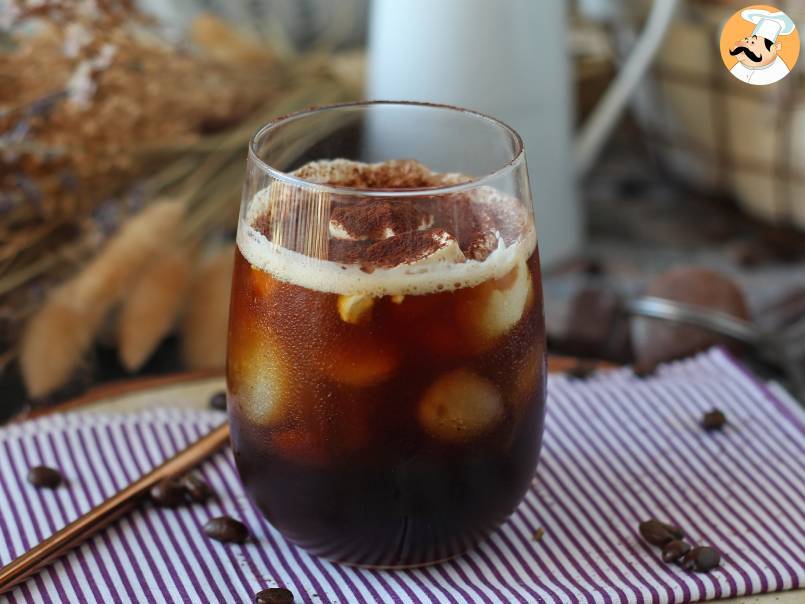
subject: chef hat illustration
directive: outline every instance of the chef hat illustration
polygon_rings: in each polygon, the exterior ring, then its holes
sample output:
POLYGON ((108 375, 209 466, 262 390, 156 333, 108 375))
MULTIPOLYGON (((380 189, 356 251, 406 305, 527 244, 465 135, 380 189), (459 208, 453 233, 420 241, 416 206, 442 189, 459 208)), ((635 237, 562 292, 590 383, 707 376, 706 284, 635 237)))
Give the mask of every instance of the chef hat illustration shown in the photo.
POLYGON ((789 35, 795 30, 795 24, 784 12, 777 12, 773 13, 769 11, 761 9, 746 9, 741 14, 743 19, 756 25, 752 35, 765 38, 773 42, 776 40, 779 35, 789 35))

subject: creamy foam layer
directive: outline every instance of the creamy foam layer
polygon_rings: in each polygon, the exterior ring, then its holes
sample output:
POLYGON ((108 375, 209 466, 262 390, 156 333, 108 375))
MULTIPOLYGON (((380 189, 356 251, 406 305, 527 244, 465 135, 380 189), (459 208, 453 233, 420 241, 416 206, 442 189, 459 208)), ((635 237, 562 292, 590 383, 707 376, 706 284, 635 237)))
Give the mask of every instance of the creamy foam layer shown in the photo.
POLYGON ((237 240, 240 251, 250 263, 280 280, 321 292, 347 295, 362 294, 376 297, 398 295, 419 295, 476 286, 488 280, 503 277, 532 254, 536 246, 536 236, 533 231, 522 240, 508 247, 501 245, 483 261, 469 260, 459 264, 443 263, 422 266, 405 264, 390 268, 379 268, 368 274, 357 266, 316 259, 272 244, 264 235, 248 224, 241 224, 237 240))
MULTIPOLYGON (((481 260, 470 258, 460 261, 453 261, 455 256, 442 254, 408 263, 404 262, 392 267, 376 267, 368 272, 365 266, 315 258, 287 248, 272 241, 256 226, 260 218, 277 206, 277 189, 272 186, 256 193, 238 230, 237 243, 242 254, 252 265, 283 281, 321 292, 345 295, 363 294, 371 296, 420 295, 477 286, 488 280, 500 278, 530 257, 536 247, 536 235, 532 220, 525 220, 520 235, 507 241, 497 232, 496 246, 481 260)), ((520 216, 525 215, 518 201, 486 187, 484 191, 474 190, 481 200, 473 203, 502 205, 520 216)), ((323 223, 317 227, 328 233, 329 213, 320 212, 323 223)), ((446 176, 428 171, 435 183, 446 176)), ((339 178, 328 178, 317 181, 327 180, 330 184, 339 184, 339 178)), ((359 164, 360 168, 379 166, 388 169, 387 165, 359 164)), ((309 171, 310 164, 297 172, 309 171)), ((314 162, 319 166, 329 166, 323 162, 314 162)))

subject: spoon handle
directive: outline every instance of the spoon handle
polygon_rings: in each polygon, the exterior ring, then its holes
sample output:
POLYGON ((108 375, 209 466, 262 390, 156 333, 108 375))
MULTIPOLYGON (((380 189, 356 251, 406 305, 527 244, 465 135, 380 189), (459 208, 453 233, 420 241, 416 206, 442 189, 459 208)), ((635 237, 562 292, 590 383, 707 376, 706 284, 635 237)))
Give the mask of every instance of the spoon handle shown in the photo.
POLYGON ((702 328, 720 334, 756 347, 760 345, 763 338, 762 332, 751 323, 734 317, 726 313, 695 305, 687 304, 656 297, 643 297, 627 301, 626 310, 632 314, 686 324, 702 328))
POLYGON ((229 426, 226 422, 203 436, 150 472, 115 494, 0 569, 0 593, 6 592, 84 541, 93 534, 128 511, 149 492, 152 487, 163 479, 180 475, 187 472, 226 443, 229 437, 229 426))

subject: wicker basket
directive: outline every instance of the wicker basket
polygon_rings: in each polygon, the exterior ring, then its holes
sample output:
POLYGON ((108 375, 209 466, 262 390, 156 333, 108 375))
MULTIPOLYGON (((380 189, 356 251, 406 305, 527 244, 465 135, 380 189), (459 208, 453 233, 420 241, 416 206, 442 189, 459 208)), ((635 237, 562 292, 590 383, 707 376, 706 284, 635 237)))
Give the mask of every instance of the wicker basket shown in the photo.
MULTIPOLYGON (((745 210, 766 221, 805 229, 805 57, 801 57, 793 72, 779 83, 765 87, 748 85, 737 80, 725 69, 718 50, 722 24, 736 11, 746 6, 746 1, 685 0, 649 77, 635 99, 634 108, 652 150, 667 169, 697 188, 726 194, 737 199, 745 210)), ((805 1, 791 0, 776 3, 798 24, 805 23, 805 1)), ((633 12, 636 21, 646 8, 644 1, 633 12)))

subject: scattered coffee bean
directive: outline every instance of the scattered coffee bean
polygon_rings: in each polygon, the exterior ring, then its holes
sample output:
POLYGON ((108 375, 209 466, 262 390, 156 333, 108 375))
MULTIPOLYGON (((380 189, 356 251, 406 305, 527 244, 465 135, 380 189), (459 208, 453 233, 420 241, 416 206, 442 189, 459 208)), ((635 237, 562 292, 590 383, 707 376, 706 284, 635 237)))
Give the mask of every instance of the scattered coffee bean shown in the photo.
POLYGON ((661 522, 655 519, 651 519, 640 523, 639 528, 639 532, 644 539, 651 544, 659 546, 663 546, 672 541, 682 539, 685 535, 678 527, 661 522))
POLYGON ((255 599, 256 604, 292 604, 294 600, 292 592, 284 588, 270 588, 261 591, 256 594, 255 599))
POLYGON ((535 531, 535 532, 533 536, 534 541, 538 542, 542 540, 543 536, 544 538, 545 530, 541 527, 535 531))
POLYGON ((214 409, 222 411, 227 411, 227 397, 225 391, 219 391, 211 396, 209 400, 209 406, 214 409))
POLYGON ((682 568, 689 571, 702 572, 706 572, 718 566, 720 562, 720 555, 718 551, 711 547, 707 546, 698 546, 690 550, 684 557, 681 563, 682 568))
POLYGON ((213 518, 206 523, 204 527, 205 533, 211 538, 223 542, 242 543, 246 541, 249 535, 247 527, 239 521, 227 516, 213 518))
POLYGON ((187 492, 181 481, 176 478, 166 478, 159 482, 151 489, 150 496, 154 503, 161 507, 176 507, 184 502, 187 492))
POLYGON ((185 490, 187 495, 192 502, 202 503, 209 499, 214 494, 211 488, 202 478, 195 474, 189 474, 181 479, 181 484, 185 490))
POLYGON ((45 466, 37 466, 30 469, 27 478, 31 484, 39 488, 57 488, 62 482, 62 476, 59 470, 45 466))
POLYGON ((640 379, 646 379, 651 377, 655 374, 656 370, 656 365, 652 365, 643 363, 636 363, 633 367, 633 375, 640 379))
POLYGON ((578 364, 566 371, 566 375, 573 380, 583 381, 586 380, 594 374, 596 370, 592 365, 578 364))
POLYGON ((726 422, 726 417, 724 413, 716 408, 703 415, 701 422, 703 428, 707 431, 718 431, 722 429, 726 422))
POLYGON ((666 562, 676 562, 684 556, 690 551, 691 547, 689 544, 681 540, 672 540, 662 547, 662 559, 666 562))

